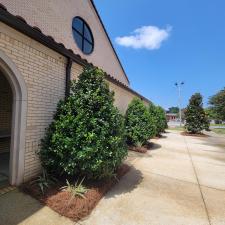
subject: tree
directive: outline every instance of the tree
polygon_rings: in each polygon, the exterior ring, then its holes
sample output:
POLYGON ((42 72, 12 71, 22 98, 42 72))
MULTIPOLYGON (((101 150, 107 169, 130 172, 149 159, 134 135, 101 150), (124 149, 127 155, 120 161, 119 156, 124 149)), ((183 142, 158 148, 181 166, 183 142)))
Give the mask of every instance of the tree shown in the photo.
POLYGON ((151 117, 155 127, 155 135, 158 136, 160 135, 160 126, 159 121, 160 119, 157 111, 157 107, 152 103, 150 103, 148 108, 150 116, 151 117))
POLYGON ((131 145, 137 146, 139 147, 143 145, 146 141, 154 136, 156 132, 154 122, 152 117, 151 117, 147 108, 142 101, 138 98, 134 98, 128 106, 125 117, 125 123, 126 131, 127 143, 131 145))
POLYGON ((193 133, 199 133, 203 130, 205 129, 209 129, 209 124, 208 119, 203 108, 202 97, 200 93, 195 93, 197 94, 192 95, 189 101, 189 104, 186 109, 185 114, 185 121, 186 119, 185 127, 188 132, 193 133))
POLYGON ((170 107, 168 110, 169 113, 179 113, 179 108, 177 107, 170 107))
POLYGON ((121 163, 127 154, 127 148, 125 142, 125 137, 124 120, 113 104, 113 99, 114 93, 110 92, 108 84, 104 80, 104 74, 102 70, 93 67, 87 68, 81 73, 77 82, 72 82, 70 95, 66 100, 59 103, 54 120, 47 130, 45 137, 42 141, 42 146, 39 153, 42 164, 49 172, 54 172, 58 174, 74 175, 78 175, 96 179, 113 175, 114 171, 121 163))
POLYGON ((165 132, 165 130, 168 126, 167 127, 167 122, 165 110, 160 106, 157 106, 157 111, 159 115, 160 132, 160 133, 165 132))
POLYGON ((149 112, 151 116, 153 119, 153 120, 155 127, 156 133, 154 133, 158 136, 163 132, 164 132, 167 127, 167 122, 165 112, 160 106, 156 106, 152 103, 150 103, 149 106, 149 112))
POLYGON ((214 118, 214 120, 218 118, 218 116, 217 115, 211 107, 207 107, 209 108, 205 108, 204 110, 208 118, 213 120, 214 118))
POLYGON ((218 92, 218 93, 214 95, 209 98, 209 103, 211 106, 211 108, 217 118, 213 118, 216 119, 218 119, 224 121, 225 121, 225 86, 223 89, 218 92))

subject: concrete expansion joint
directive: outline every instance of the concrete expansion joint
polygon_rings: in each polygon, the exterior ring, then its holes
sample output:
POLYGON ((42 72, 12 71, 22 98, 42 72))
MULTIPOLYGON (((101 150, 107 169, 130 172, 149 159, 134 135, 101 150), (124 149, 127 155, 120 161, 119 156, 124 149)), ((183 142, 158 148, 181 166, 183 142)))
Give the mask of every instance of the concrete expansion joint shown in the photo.
POLYGON ((175 180, 180 182, 187 183, 198 186, 198 184, 190 181, 184 180, 183 180, 169 176, 164 175, 157 173, 151 172, 146 170, 145 172, 144 170, 144 172, 155 175, 163 177, 168 179, 175 180))
MULTIPOLYGON (((199 185, 198 183, 190 182, 192 181, 183 180, 169 176, 163 175, 158 173, 152 172, 145 170, 147 171, 143 171, 146 173, 155 175, 163 177, 169 179, 178 181, 191 184, 194 185, 199 186, 199 185)), ((200 185, 200 187, 203 187, 219 191, 221 191, 225 192, 225 190, 223 189, 221 189, 205 185, 200 185)))
POLYGON ((0 197, 5 194, 16 189, 16 187, 12 186, 7 186, 9 187, 5 187, 1 189, 0 187, 0 197))
POLYGON ((225 192, 225 190, 223 189, 221 189, 209 186, 205 185, 200 185, 200 187, 204 187, 218 191, 220 191, 225 192))
POLYGON ((199 189, 203 202, 207 217, 209 225, 212 225, 210 218, 208 209, 206 205, 206 204, 202 190, 197 174, 195 166, 191 155, 190 150, 188 146, 188 144, 185 136, 183 136, 186 147, 187 152, 190 158, 190 159, 194 172, 197 182, 197 184, 199 188, 199 189))

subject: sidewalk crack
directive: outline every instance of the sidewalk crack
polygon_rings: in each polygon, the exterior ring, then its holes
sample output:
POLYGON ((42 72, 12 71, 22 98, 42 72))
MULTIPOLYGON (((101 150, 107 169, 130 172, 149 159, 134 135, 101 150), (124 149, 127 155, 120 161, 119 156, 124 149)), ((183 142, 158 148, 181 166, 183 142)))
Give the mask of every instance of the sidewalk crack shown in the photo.
POLYGON ((209 225, 212 225, 209 214, 208 209, 206 205, 206 204, 203 193, 201 187, 197 174, 195 166, 191 155, 190 150, 188 146, 188 145, 185 135, 184 138, 183 136, 184 140, 188 154, 190 158, 190 159, 194 172, 197 182, 197 184, 199 188, 200 192, 203 202, 206 213, 208 219, 209 225))

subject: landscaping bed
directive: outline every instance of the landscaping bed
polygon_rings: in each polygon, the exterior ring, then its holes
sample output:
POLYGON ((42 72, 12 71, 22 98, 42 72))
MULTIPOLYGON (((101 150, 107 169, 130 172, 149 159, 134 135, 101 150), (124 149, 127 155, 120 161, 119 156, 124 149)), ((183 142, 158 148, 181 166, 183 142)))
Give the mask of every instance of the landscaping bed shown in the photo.
POLYGON ((73 220, 73 221, 77 221, 89 215, 94 208, 100 200, 129 170, 131 168, 126 164, 124 164, 117 169, 115 178, 101 180, 99 181, 84 181, 84 184, 89 190, 85 193, 84 198, 78 196, 72 197, 70 192, 66 191, 62 191, 60 188, 66 184, 59 181, 57 184, 51 187, 46 191, 44 195, 42 195, 37 185, 32 185, 31 182, 25 184, 21 187, 22 191, 29 194, 38 200, 43 204, 48 206, 55 211, 61 215, 69 218, 73 220))
POLYGON ((131 151, 142 153, 146 153, 147 151, 148 150, 144 147, 142 147, 130 146, 129 149, 131 151))
POLYGON ((185 132, 181 132, 181 135, 186 136, 200 137, 208 137, 210 136, 202 133, 191 133, 187 132, 183 131, 185 132))
POLYGON ((128 154, 127 144, 132 145, 129 149, 137 152, 146 153, 148 149, 151 149, 152 143, 144 144, 155 135, 159 135, 167 128, 165 112, 161 107, 152 105, 147 107, 140 98, 134 98, 128 106, 125 116, 121 115, 119 111, 114 105, 114 93, 110 90, 108 84, 104 81, 105 73, 96 67, 86 67, 79 76, 79 80, 71 82, 70 95, 64 100, 59 102, 57 109, 52 122, 46 130, 45 137, 41 140, 41 144, 38 154, 41 162, 42 172, 36 179, 22 186, 22 190, 34 197, 60 214, 76 221, 88 215, 108 190, 129 170, 129 166, 124 164, 116 170, 117 166, 121 164, 128 154))
MULTIPOLYGON (((141 153, 145 153, 149 150, 151 150, 152 146, 153 148, 154 143, 148 142, 146 144, 140 147, 136 146, 129 146, 128 150, 129 149, 131 151, 133 151, 141 153)), ((160 138, 159 136, 158 138, 160 138)))

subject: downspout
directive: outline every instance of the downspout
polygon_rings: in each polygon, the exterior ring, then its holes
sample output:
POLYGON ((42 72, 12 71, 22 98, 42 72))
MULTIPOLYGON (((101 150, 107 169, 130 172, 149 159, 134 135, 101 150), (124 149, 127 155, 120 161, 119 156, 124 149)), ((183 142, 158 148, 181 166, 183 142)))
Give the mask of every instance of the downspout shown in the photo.
POLYGON ((65 89, 65 98, 67 98, 70 94, 70 86, 71 76, 71 72, 72 62, 73 62, 71 58, 68 58, 67 61, 66 70, 66 74, 65 89))

